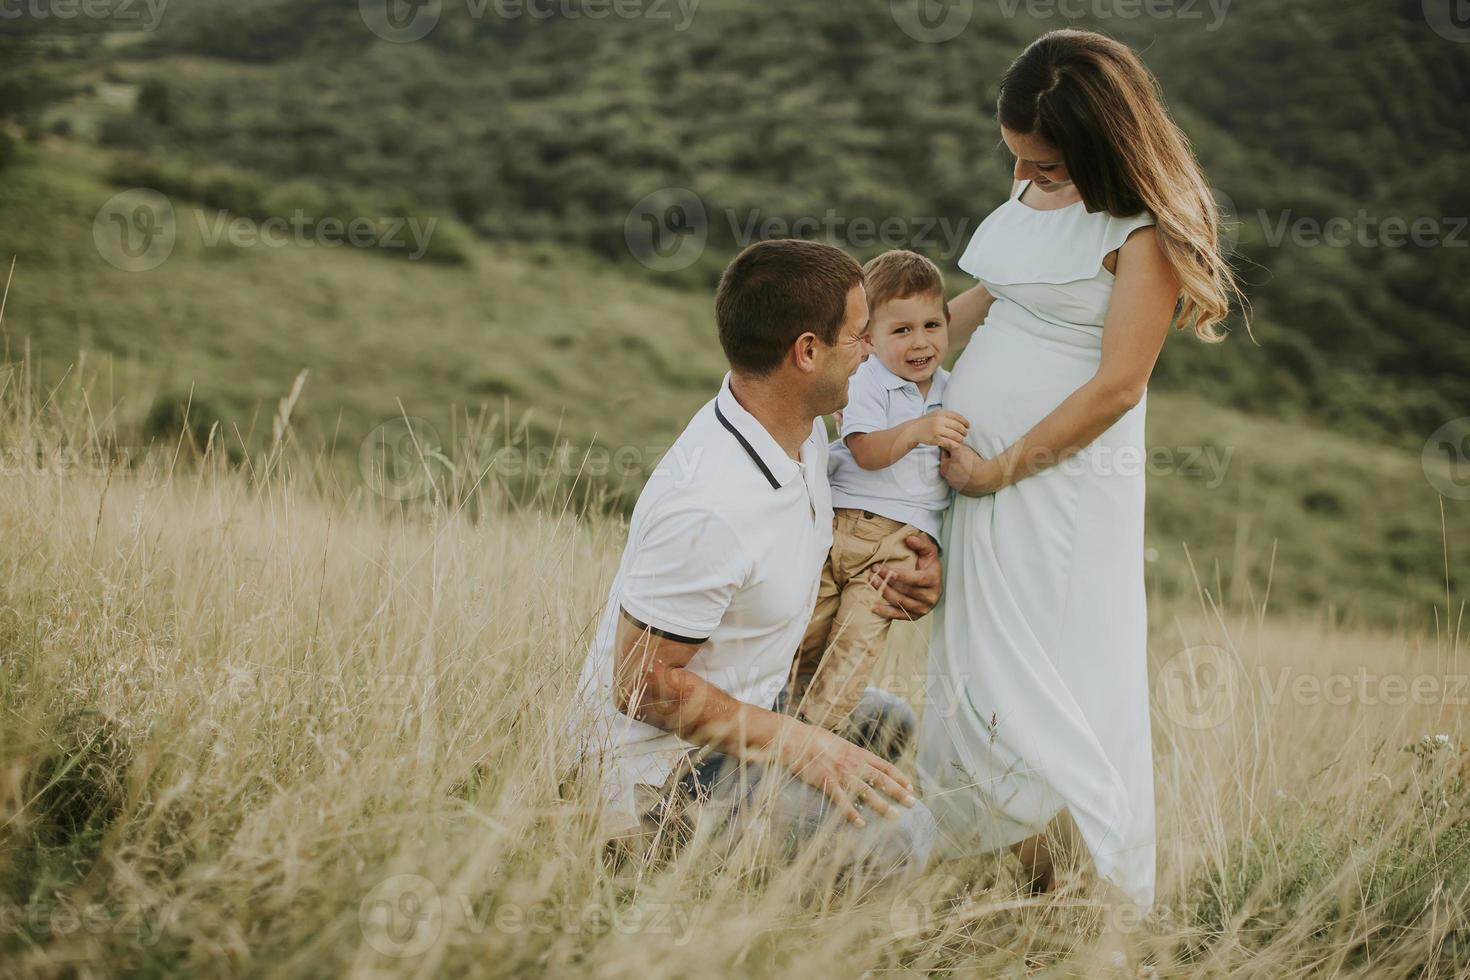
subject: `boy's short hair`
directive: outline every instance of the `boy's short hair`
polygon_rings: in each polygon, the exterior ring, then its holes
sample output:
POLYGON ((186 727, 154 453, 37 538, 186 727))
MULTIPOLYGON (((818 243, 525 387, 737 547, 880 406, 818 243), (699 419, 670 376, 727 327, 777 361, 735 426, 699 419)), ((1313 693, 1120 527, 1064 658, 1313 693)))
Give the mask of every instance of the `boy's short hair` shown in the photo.
POLYGON ((948 304, 944 297, 943 277, 938 267, 929 259, 912 251, 897 249, 882 253, 865 264, 863 270, 870 310, 874 311, 891 300, 920 296, 939 295, 947 322, 950 314, 948 304))
POLYGON ((732 370, 761 376, 775 370, 799 335, 811 331, 827 344, 835 344, 846 313, 848 292, 863 281, 862 269, 855 260, 840 249, 825 243, 796 239, 778 239, 755 243, 744 249, 723 271, 716 297, 716 317, 721 345, 732 370))

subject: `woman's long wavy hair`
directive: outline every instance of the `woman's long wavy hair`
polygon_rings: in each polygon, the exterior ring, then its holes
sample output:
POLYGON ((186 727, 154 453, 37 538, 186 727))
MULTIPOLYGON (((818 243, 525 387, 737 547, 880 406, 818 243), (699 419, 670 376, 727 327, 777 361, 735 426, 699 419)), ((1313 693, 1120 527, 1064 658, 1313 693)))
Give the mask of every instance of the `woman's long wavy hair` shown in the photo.
POLYGON ((1005 72, 998 101, 998 119, 1005 128, 1026 135, 1036 135, 1057 147, 1087 209, 1124 217, 1147 210, 1155 217, 1160 247, 1181 281, 1181 297, 1174 320, 1180 329, 1191 326, 1201 339, 1214 343, 1224 338, 1217 328, 1228 316, 1232 298, 1248 306, 1220 242, 1217 205, 1186 137, 1168 114, 1156 80, 1133 51, 1125 45, 1093 31, 1066 29, 1049 32, 1030 44, 1005 72))

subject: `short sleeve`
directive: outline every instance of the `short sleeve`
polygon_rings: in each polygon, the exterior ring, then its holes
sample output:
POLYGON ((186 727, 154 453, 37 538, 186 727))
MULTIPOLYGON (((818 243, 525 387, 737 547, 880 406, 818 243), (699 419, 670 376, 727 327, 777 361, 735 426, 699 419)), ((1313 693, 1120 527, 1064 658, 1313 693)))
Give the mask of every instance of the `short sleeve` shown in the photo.
POLYGON ((972 235, 957 264, 961 270, 977 280, 981 279, 982 240, 985 233, 985 228, 983 222, 972 235))
POLYGON ((1105 256, 1121 247, 1130 235, 1136 230, 1156 224, 1154 216, 1146 211, 1124 218, 1110 216, 1102 247, 1102 255, 1105 256))
POLYGON ((652 515, 635 540, 630 540, 618 600, 624 612, 658 634, 683 643, 703 643, 715 631, 735 594, 748 577, 749 570, 739 538, 724 518, 706 509, 688 508, 664 514, 652 515))
POLYGON ((889 427, 888 417, 887 392, 878 382, 865 363, 849 380, 848 403, 842 410, 842 425, 838 436, 844 440, 848 435, 879 431, 889 427))

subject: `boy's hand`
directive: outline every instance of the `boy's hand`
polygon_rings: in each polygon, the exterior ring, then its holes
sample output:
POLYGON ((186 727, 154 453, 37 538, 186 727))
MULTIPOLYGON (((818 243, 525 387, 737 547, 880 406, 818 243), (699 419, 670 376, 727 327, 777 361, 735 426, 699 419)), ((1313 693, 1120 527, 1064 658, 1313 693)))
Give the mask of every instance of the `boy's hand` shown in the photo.
POLYGON ((933 445, 952 451, 962 443, 968 431, 969 423, 967 419, 958 413, 945 409, 938 409, 923 416, 915 422, 914 438, 921 444, 933 445))

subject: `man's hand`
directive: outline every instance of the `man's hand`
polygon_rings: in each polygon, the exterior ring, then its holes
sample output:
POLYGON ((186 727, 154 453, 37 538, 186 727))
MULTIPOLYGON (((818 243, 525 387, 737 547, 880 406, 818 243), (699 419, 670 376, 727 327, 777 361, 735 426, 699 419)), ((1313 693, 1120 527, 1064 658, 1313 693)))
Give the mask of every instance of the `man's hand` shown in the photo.
POLYGON ((969 428, 969 421, 958 413, 945 409, 938 409, 920 417, 912 423, 912 437, 920 444, 932 445, 950 451, 962 444, 969 428))
POLYGON ((916 568, 910 569, 890 563, 875 565, 870 571, 870 584, 879 591, 883 601, 873 607, 878 615, 891 619, 917 619, 928 613, 938 601, 941 590, 941 574, 938 547, 927 535, 919 534, 904 539, 917 556, 916 568))
POLYGON ((855 804, 860 801, 884 816, 894 816, 893 803, 909 807, 916 805, 911 783, 896 767, 870 752, 827 730, 791 719, 793 726, 779 746, 779 764, 796 778, 821 791, 841 810, 848 821, 858 827, 866 825, 855 804))

